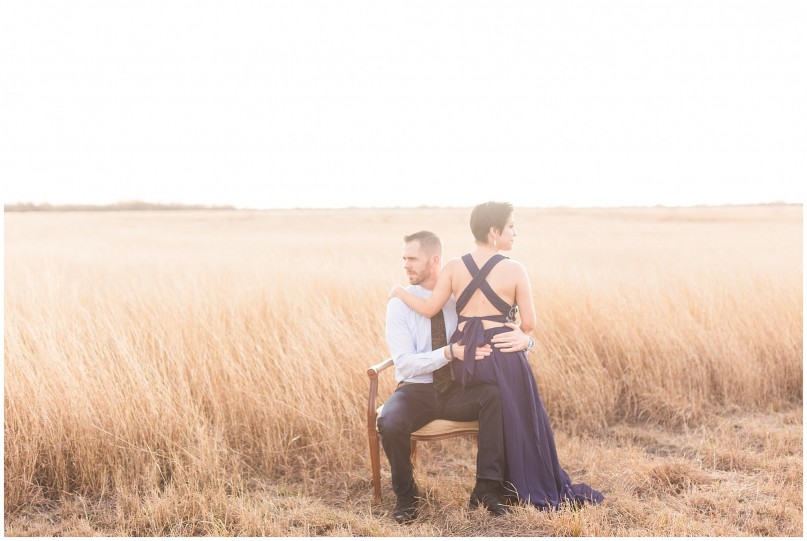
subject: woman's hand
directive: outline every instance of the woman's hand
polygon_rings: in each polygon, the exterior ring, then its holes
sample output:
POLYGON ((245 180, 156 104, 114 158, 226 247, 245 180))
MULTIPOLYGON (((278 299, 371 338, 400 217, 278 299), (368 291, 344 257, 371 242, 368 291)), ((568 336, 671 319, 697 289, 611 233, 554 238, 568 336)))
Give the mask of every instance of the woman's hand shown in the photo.
POLYGON ((496 334, 490 341, 496 348, 506 352, 514 352, 525 351, 530 345, 530 340, 528 336, 522 332, 519 326, 513 323, 505 323, 505 325, 513 330, 509 332, 496 334))
POLYGON ((388 295, 388 300, 395 297, 400 298, 401 298, 401 293, 406 291, 405 290, 401 285, 395 285, 390 291, 388 295))

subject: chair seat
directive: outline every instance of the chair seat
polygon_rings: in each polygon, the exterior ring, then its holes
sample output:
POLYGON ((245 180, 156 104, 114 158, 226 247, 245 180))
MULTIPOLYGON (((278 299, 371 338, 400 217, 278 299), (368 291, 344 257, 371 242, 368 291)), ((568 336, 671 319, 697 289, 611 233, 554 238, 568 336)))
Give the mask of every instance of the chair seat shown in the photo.
MULTIPOLYGON (((381 503, 380 442, 377 421, 383 410, 383 406, 377 406, 378 378, 380 373, 394 366, 393 358, 388 358, 368 368, 367 373, 370 382, 367 412, 367 425, 371 467, 373 482, 374 501, 376 505, 381 503)), ((476 441, 479 431, 479 421, 463 422, 451 421, 443 419, 437 419, 416 431, 411 436, 410 456, 413 467, 415 467, 418 442, 434 441, 452 437, 470 435, 476 441)))
MULTIPOLYGON (((463 422, 459 421, 453 421, 442 419, 436 419, 418 430, 412 433, 412 437, 417 438, 428 439, 438 437, 449 436, 453 434, 478 432, 479 426, 478 421, 463 422)), ((378 416, 380 416, 383 409, 383 404, 376 409, 378 416)))

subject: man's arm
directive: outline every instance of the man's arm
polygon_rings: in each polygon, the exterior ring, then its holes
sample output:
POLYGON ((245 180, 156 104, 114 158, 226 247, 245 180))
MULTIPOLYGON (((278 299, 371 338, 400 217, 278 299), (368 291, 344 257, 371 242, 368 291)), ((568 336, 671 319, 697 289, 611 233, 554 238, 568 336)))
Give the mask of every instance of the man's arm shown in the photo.
POLYGON ((389 300, 387 307, 386 322, 386 339, 390 353, 395 365, 396 374, 405 379, 424 374, 431 373, 449 362, 442 348, 422 353, 417 353, 416 337, 407 322, 408 309, 400 299, 394 298, 389 300))
MULTIPOLYGON (((390 299, 387 306, 386 323, 386 338, 389 350, 396 369, 396 374, 405 379, 433 372, 449 362, 452 351, 455 359, 460 361, 464 360, 464 346, 456 343, 430 351, 422 353, 417 353, 416 337, 408 325, 407 318, 409 310, 400 299, 390 299)), ((477 347, 475 359, 480 361, 492 353, 492 348, 487 344, 477 347)))

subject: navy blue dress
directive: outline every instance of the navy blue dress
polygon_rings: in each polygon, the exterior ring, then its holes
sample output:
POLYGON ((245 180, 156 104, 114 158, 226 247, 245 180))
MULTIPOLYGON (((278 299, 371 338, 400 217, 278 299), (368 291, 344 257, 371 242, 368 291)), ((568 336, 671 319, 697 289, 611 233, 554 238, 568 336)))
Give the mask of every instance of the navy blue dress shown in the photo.
POLYGON ((543 508, 556 508, 565 501, 573 504, 600 503, 605 496, 585 484, 572 484, 569 476, 559 465, 553 434, 547 414, 539 395, 535 378, 523 352, 504 352, 494 347, 492 355, 480 361, 473 361, 476 347, 489 343, 494 335, 511 330, 503 326, 485 330, 481 321, 485 320, 503 323, 514 320, 516 310, 496 294, 487 282, 486 277, 493 267, 506 257, 495 254, 480 270, 470 254, 461 257, 473 278, 457 300, 456 310, 460 314, 476 290, 480 289, 489 301, 500 313, 492 316, 472 317, 459 316, 458 323, 465 326, 453 334, 451 341, 466 346, 464 358, 473 360, 451 363, 455 378, 465 387, 480 383, 496 383, 500 389, 505 443, 507 496, 543 508))

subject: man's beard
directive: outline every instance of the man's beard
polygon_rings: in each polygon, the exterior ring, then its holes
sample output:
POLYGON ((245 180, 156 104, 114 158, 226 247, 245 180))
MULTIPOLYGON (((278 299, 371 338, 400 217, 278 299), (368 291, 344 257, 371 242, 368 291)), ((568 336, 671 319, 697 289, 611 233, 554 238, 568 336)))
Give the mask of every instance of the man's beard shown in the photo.
POLYGON ((414 276, 408 276, 409 281, 410 285, 419 285, 424 281, 429 278, 430 275, 428 271, 423 272, 419 273, 414 276))

